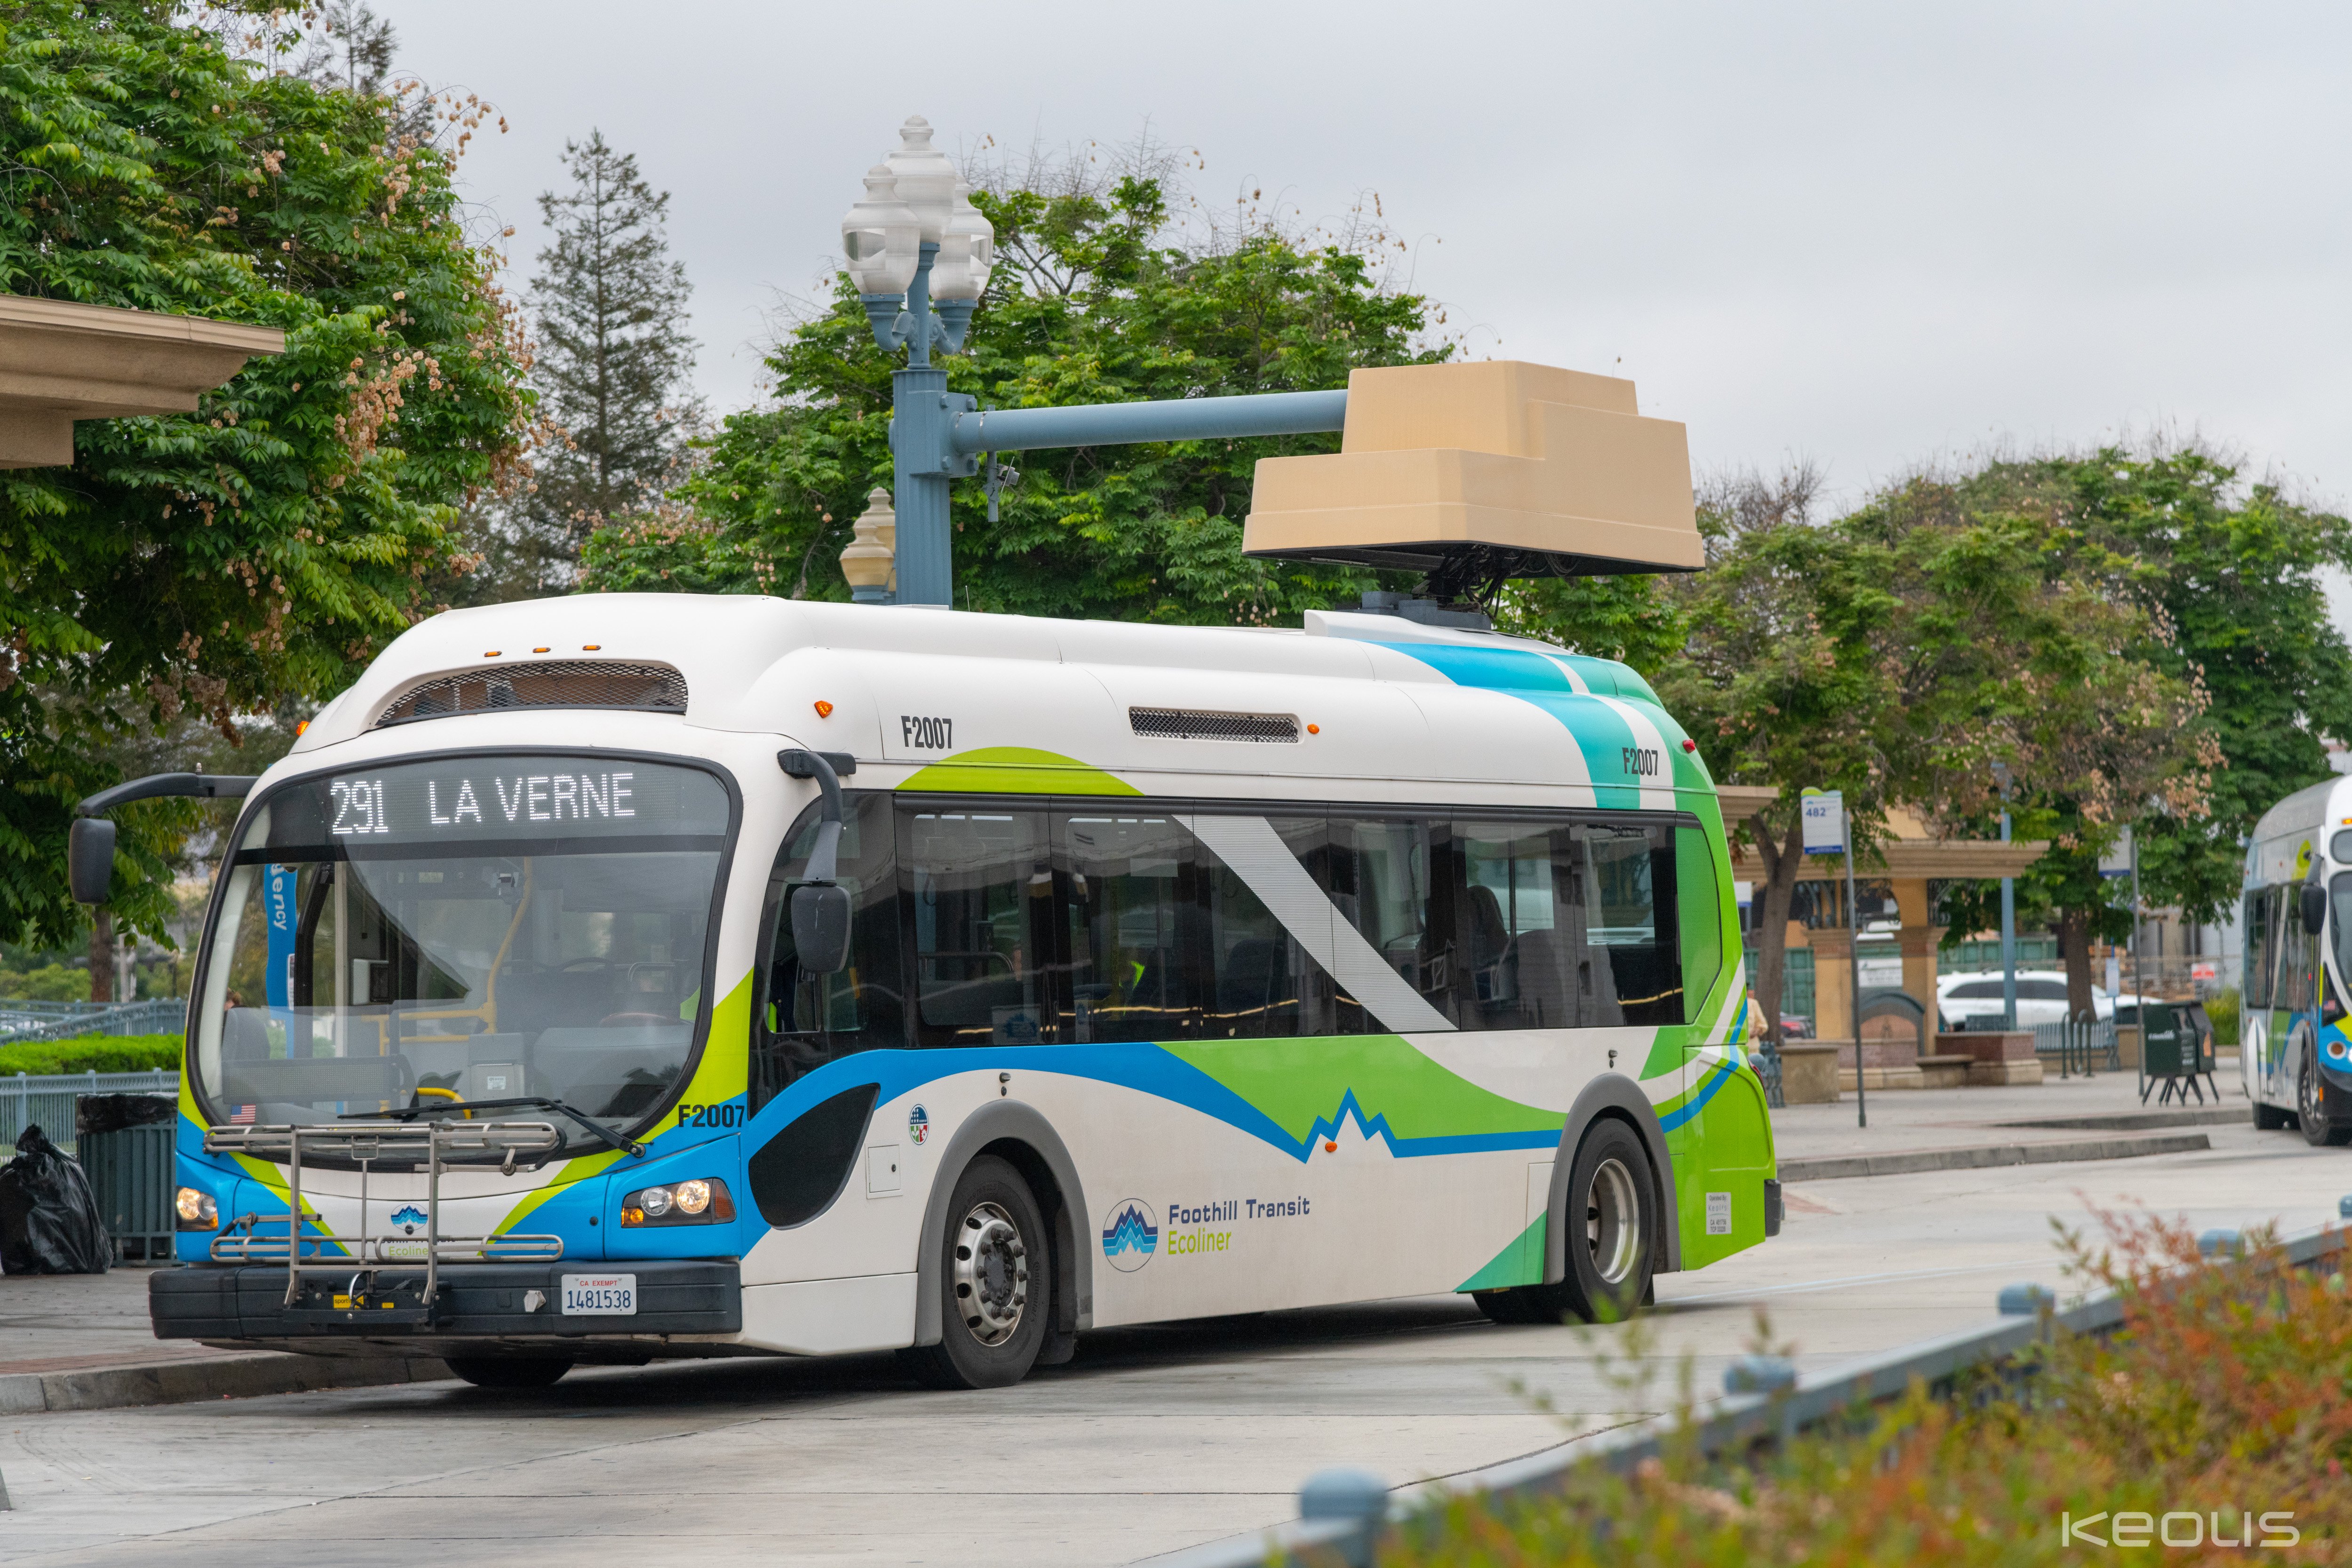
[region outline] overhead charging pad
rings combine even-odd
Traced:
[[[1504,579],[1696,571],[1706,558],[1696,523],[1685,426],[1638,414],[1633,382],[1517,361],[1360,368],[1350,374],[1340,453],[1260,459],[1243,540],[1246,554],[1420,572],[1422,593],[1438,603],[1485,603]]]

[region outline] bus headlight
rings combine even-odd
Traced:
[[[216,1202],[209,1193],[182,1185],[174,1193],[178,1231],[210,1232],[218,1228]]]
[[[735,1217],[735,1208],[723,1180],[694,1179],[642,1189],[626,1194],[622,1200],[622,1224],[625,1228],[728,1222]]]

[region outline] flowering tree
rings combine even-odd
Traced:
[[[270,69],[302,37],[267,11],[222,8],[196,16],[166,0],[28,0],[9,9],[0,42],[0,280],[14,293],[274,326],[286,331],[286,353],[257,360],[188,415],[81,422],[72,467],[0,472],[0,930],[17,941],[54,944],[84,924],[64,889],[63,849],[73,802],[118,777],[109,746],[194,711],[234,737],[237,715],[337,689],[386,640],[436,607],[436,591],[467,566],[448,531],[462,502],[517,479],[530,406],[517,316],[494,279],[499,256],[466,233],[450,182],[457,153],[494,112],[477,100],[354,92]],[[172,908],[162,879],[194,808],[165,801],[125,812],[115,910],[132,928],[158,936]]]

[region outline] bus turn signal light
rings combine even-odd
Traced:
[[[818,700],[814,704],[815,711],[820,718],[828,718],[835,706],[827,700]]]
[[[718,1223],[734,1219],[735,1206],[722,1180],[695,1179],[646,1188],[626,1194],[622,1200],[621,1224],[625,1228]]]

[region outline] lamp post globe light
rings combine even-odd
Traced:
[[[905,350],[905,363],[895,372],[891,428],[895,512],[898,532],[894,588],[881,585],[872,545],[890,536],[887,525],[861,534],[844,557],[858,602],[947,606],[953,603],[949,493],[952,479],[976,476],[990,453],[992,520],[998,481],[1011,483],[1012,469],[994,466],[993,453],[1017,450],[1342,432],[1349,393],[1339,389],[982,412],[975,397],[948,393],[945,371],[932,363],[932,350],[960,353],[997,259],[992,229],[951,162],[931,146],[932,126],[918,115],[903,122],[898,147],[865,175],[866,195],[842,220],[843,254],[877,341],[887,353]]]
[[[899,563],[896,597],[899,603],[944,605],[952,602],[949,489],[951,479],[978,472],[976,458],[948,449],[952,415],[976,407],[974,399],[948,394],[945,370],[932,364],[931,349],[959,352],[992,268],[993,230],[972,204],[953,163],[931,145],[932,127],[919,115],[903,122],[898,148],[864,177],[867,194],[845,216],[842,226],[845,257],[877,341],[887,353],[906,349],[906,363],[893,374],[894,509],[908,546]],[[856,595],[868,603],[882,596],[865,584]]]

